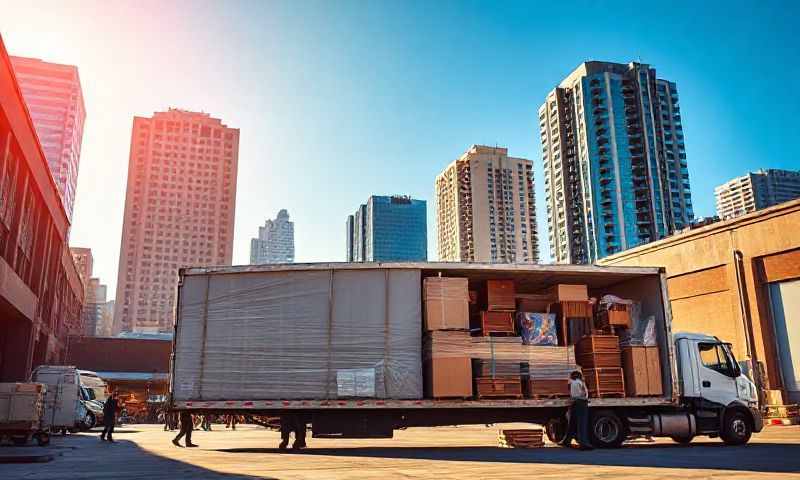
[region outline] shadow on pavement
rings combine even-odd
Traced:
[[[800,445],[788,443],[755,443],[738,447],[726,446],[720,442],[696,442],[689,446],[665,444],[629,445],[619,449],[597,450],[586,452],[568,448],[552,447],[537,449],[511,449],[488,447],[375,447],[311,448],[298,453],[284,452],[270,448],[234,448],[216,450],[227,453],[244,453],[354,457],[454,461],[594,465],[628,467],[681,468],[757,472],[794,473],[800,472]]]
[[[96,435],[75,435],[70,437],[55,440],[49,447],[36,447],[43,452],[54,453],[54,461],[34,465],[30,464],[5,464],[0,471],[0,478],[26,478],[54,480],[84,479],[91,478],[112,478],[116,480],[157,479],[250,480],[277,480],[270,477],[222,473],[189,463],[159,455],[143,449],[132,440],[117,440],[112,444],[100,441]],[[69,450],[60,455],[57,450]]]

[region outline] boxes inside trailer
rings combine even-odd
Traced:
[[[466,268],[423,272],[423,277],[432,274],[450,277],[460,277],[468,281],[468,291],[479,292],[478,312],[474,312],[471,324],[472,346],[465,354],[472,358],[472,376],[477,379],[486,377],[490,363],[474,363],[476,358],[495,359],[494,375],[509,381],[504,367],[511,363],[525,361],[531,355],[521,350],[529,346],[535,346],[555,352],[568,349],[571,358],[558,364],[531,362],[522,382],[524,395],[535,398],[568,397],[567,380],[571,371],[583,369],[591,378],[585,378],[595,397],[660,396],[672,389],[668,359],[662,357],[669,354],[671,348],[664,312],[662,284],[659,273],[645,275],[605,274],[599,270],[587,275],[583,272],[565,272],[541,271],[510,268],[505,271],[499,266],[495,269]],[[648,364],[623,363],[622,346],[643,345],[646,340],[652,360]],[[499,384],[483,382],[483,388],[489,396],[502,394]],[[485,396],[476,391],[475,396]]]

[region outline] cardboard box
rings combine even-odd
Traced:
[[[589,300],[587,285],[579,284],[556,284],[547,289],[547,294],[555,301],[575,301],[580,302]]]
[[[426,398],[467,398],[472,396],[472,378],[471,361],[469,357],[433,358],[424,362],[424,392]]]
[[[764,400],[766,405],[784,405],[782,391],[780,390],[764,390],[765,399]]]
[[[424,326],[425,330],[469,329],[469,307],[468,280],[464,278],[440,277],[428,277],[423,280],[424,320]]]
[[[486,306],[488,311],[514,311],[516,307],[515,286],[513,280],[486,280],[487,300]]]
[[[423,338],[423,359],[424,393],[426,398],[467,398],[472,396],[472,371],[470,355],[471,339],[468,331],[433,331],[425,334]]]
[[[657,346],[627,346],[622,348],[622,359],[625,382],[626,392],[628,396],[657,396],[663,394],[661,378],[661,370],[660,365],[659,350]]]

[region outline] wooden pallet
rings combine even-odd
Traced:
[[[566,379],[542,379],[530,378],[528,381],[528,389],[529,397],[537,399],[550,398],[566,398],[570,396],[569,385]]]
[[[583,353],[576,356],[577,364],[584,368],[618,368],[622,367],[622,359],[621,352],[598,352],[596,353]]]
[[[542,429],[513,429],[511,430],[502,430],[498,432],[498,445],[503,448],[540,448],[544,447],[544,438]]]
[[[493,377],[475,377],[475,386],[474,391],[478,399],[485,398],[523,398],[522,391],[522,385],[519,376],[497,376]]]
[[[481,331],[484,336],[497,335],[506,335],[513,336],[515,333],[514,311],[481,311]]]
[[[590,335],[582,338],[578,341],[575,347],[575,353],[577,357],[584,354],[599,353],[613,353],[620,354],[621,352],[619,345],[619,337],[612,335]]]
[[[590,397],[600,398],[613,397],[622,398],[626,397],[625,390],[624,374],[622,368],[597,368],[593,369],[583,369],[583,375]]]

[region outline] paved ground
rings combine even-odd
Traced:
[[[481,479],[519,479],[644,478],[688,479],[711,478],[741,479],[750,478],[800,479],[800,426],[769,427],[745,447],[725,447],[718,440],[699,439],[690,447],[679,446],[666,439],[653,443],[636,442],[621,449],[584,452],[552,446],[533,450],[495,448],[498,426],[421,428],[396,432],[392,440],[355,440],[309,439],[312,448],[301,454],[277,453],[278,434],[258,427],[244,426],[233,432],[216,425],[213,432],[194,432],[198,449],[176,448],[169,442],[172,435],[155,426],[134,425],[121,428],[116,436],[117,444],[101,443],[93,433],[55,438],[50,448],[0,446],[0,455],[46,450],[55,457],[51,462],[31,464],[0,464],[0,479],[68,480],[73,479],[248,479],[261,478],[302,479],[433,478],[439,480],[468,478]]]

